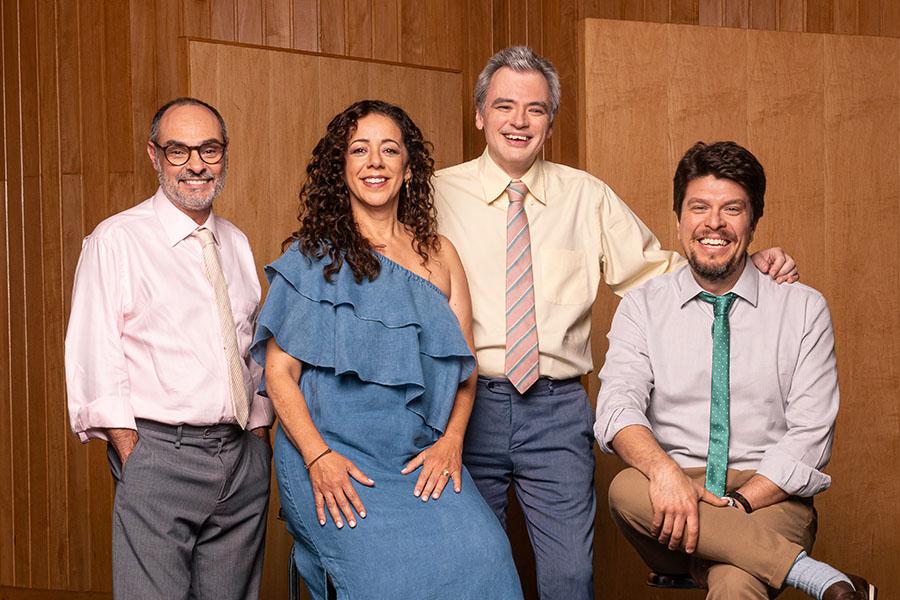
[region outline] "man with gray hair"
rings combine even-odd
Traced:
[[[107,442],[110,467],[116,483],[112,528],[113,598],[122,599],[222,598],[244,600],[258,598],[265,536],[271,453],[266,432],[275,418],[269,400],[254,394],[261,376],[259,367],[247,358],[261,289],[247,238],[234,225],[212,212],[212,204],[223,188],[227,169],[227,131],[218,110],[195,98],[178,98],[161,107],[153,119],[147,151],[161,185],[152,198],[105,220],[84,241],[76,273],[65,355],[71,427],[83,443],[96,438]]]
[[[679,254],[662,250],[656,238],[605,183],[585,172],[540,159],[544,143],[549,138],[560,101],[559,76],[551,63],[524,46],[506,48],[490,58],[475,87],[476,127],[484,131],[487,148],[479,158],[438,172],[434,177],[435,201],[440,231],[456,245],[469,279],[473,305],[473,326],[479,374],[476,400],[466,435],[463,459],[483,496],[505,525],[508,487],[512,483],[524,513],[536,560],[538,589],[541,599],[576,600],[593,598],[592,549],[595,502],[593,483],[593,411],[579,378],[593,369],[590,351],[591,309],[601,280],[618,294],[684,264]],[[758,268],[782,282],[796,277],[792,260],[777,248],[753,255]]]

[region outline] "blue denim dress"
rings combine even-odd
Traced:
[[[461,494],[447,487],[439,500],[424,503],[412,494],[418,471],[405,476],[399,473],[408,461],[437,440],[448,421],[459,383],[469,376],[476,365],[445,295],[431,283],[381,255],[381,274],[374,280],[357,284],[346,264],[328,283],[321,272],[328,260],[308,259],[293,246],[265,270],[271,284],[251,351],[254,359],[264,366],[266,341],[273,336],[282,349],[303,363],[300,386],[317,429],[332,449],[344,455],[376,482],[371,488],[352,482],[368,513],[354,528],[337,529],[330,518],[325,527],[318,524],[311,486],[301,456],[279,427],[275,444],[275,461],[282,511],[293,539],[296,564],[314,598],[326,599],[326,576],[331,578],[340,599],[519,599],[523,597],[505,533],[464,468]]]

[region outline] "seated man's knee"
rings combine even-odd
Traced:
[[[635,468],[626,468],[617,474],[610,484],[608,495],[610,510],[616,513],[628,512],[635,502],[642,500],[649,502],[647,495],[648,479]]]
[[[739,568],[726,564],[715,564],[709,568],[708,577],[708,584],[709,592],[707,596],[707,600],[768,600],[769,596],[766,584]]]

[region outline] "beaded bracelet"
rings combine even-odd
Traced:
[[[332,449],[328,448],[308,463],[304,464],[304,466],[307,471],[319,460],[326,455],[332,452]]]

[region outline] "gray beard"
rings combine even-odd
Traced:
[[[177,179],[172,179],[166,174],[157,158],[154,162],[155,169],[159,183],[168,199],[175,205],[191,211],[200,211],[208,209],[220,194],[224,187],[227,173],[227,159],[217,180],[212,191],[205,197],[197,198],[186,196],[180,193],[177,186]]]

